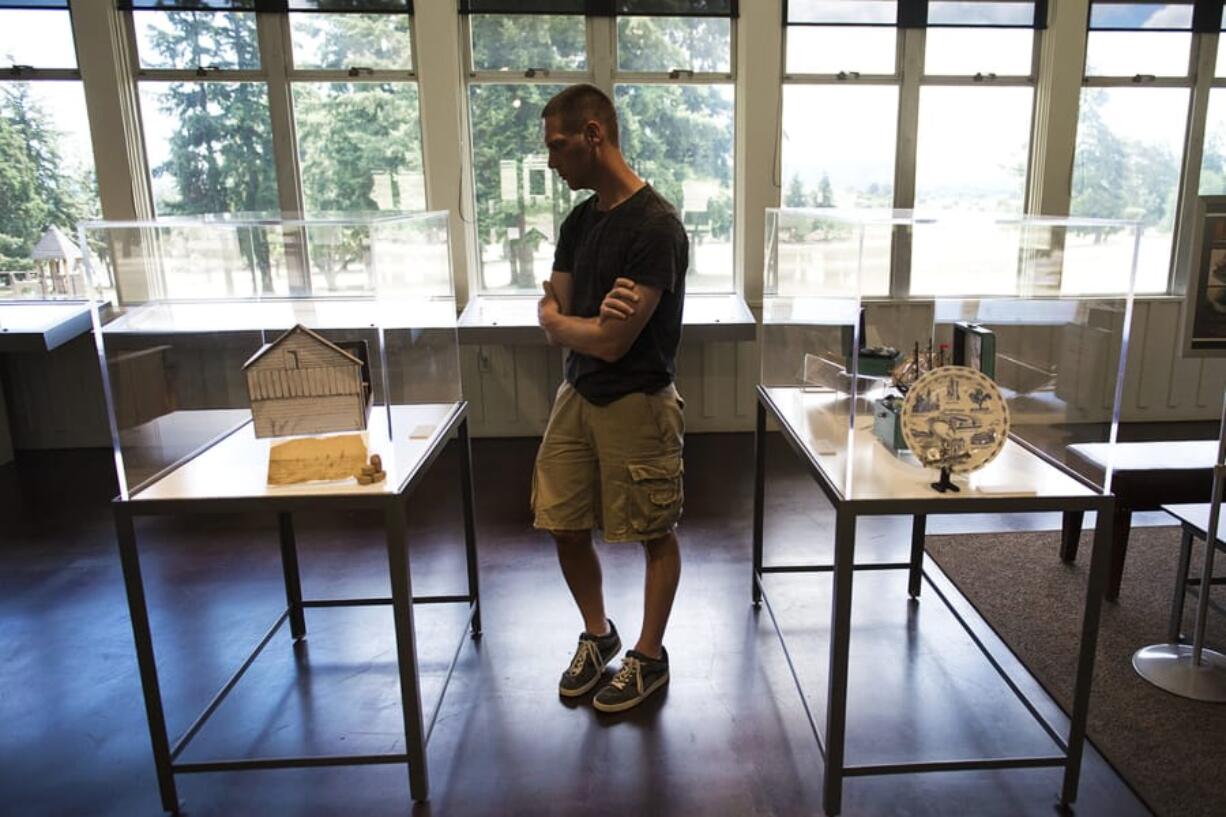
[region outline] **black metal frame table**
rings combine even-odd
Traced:
[[[178,489],[191,484],[181,476],[189,465],[211,455],[215,465],[233,465],[227,455],[252,440],[249,421],[131,490],[129,499],[116,498],[113,511],[162,805],[165,811],[178,813],[180,808],[175,781],[176,774],[257,769],[407,763],[411,797],[418,802],[428,799],[426,747],[460,651],[470,630],[474,639],[481,635],[470,443],[465,402],[435,405],[438,422],[428,439],[418,440],[413,455],[390,465],[385,455],[388,482],[365,486],[355,484],[325,489],[279,492],[271,489],[263,495],[199,497]],[[406,745],[403,753],[227,759],[183,763],[178,759],[287,619],[294,642],[306,635],[305,609],[388,604],[392,607]],[[171,746],[167,732],[137,548],[134,517],[196,513],[238,513],[255,511],[277,513],[287,605],[238,669],[219,690],[202,713]],[[364,509],[383,512],[391,588],[391,597],[336,599],[303,599],[292,519],[294,511]],[[413,597],[406,540],[406,501],[441,452],[452,432],[457,433],[461,458],[461,482],[468,588],[466,594]],[[425,721],[419,690],[413,604],[461,603],[469,605],[465,628],[452,655],[437,703]],[[174,476],[179,484],[165,488]]]
[[[829,471],[835,461],[846,467],[847,456],[820,453],[802,423],[807,396],[798,388],[759,388],[755,442],[755,485],[753,531],[752,597],[755,608],[765,600],[824,763],[823,805],[828,816],[840,813],[844,778],[873,775],[1019,768],[1064,767],[1060,804],[1072,804],[1077,794],[1100,613],[1109,569],[1113,498],[1054,465],[1012,437],[999,457],[975,476],[980,487],[963,486],[961,493],[925,493],[934,472],[897,460],[867,429],[854,432],[851,479],[861,476],[848,493]],[[907,570],[909,575],[908,596],[918,600],[925,579],[999,675],[1059,749],[1059,753],[1041,756],[902,763],[848,764],[844,754],[853,577],[860,570]],[[1062,737],[1021,690],[922,567],[927,514],[1036,512],[1096,510],[1097,522],[1085,606],[1073,702],[1067,737]],[[784,436],[836,510],[833,565],[763,565],[763,543],[767,416],[778,422]],[[787,648],[787,642],[766,596],[763,579],[766,574],[824,572],[833,573],[831,637],[825,732],[818,728]],[[909,562],[854,564],[856,518],[875,515],[913,515]],[[910,472],[908,489],[891,497],[889,490],[861,490],[874,482],[867,474],[889,472],[897,476]],[[1042,476],[1032,491],[1022,487],[1026,474]]]

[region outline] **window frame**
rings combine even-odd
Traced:
[[[535,68],[505,70],[475,69],[472,18],[479,15],[460,13],[465,131],[470,140],[465,159],[469,164],[469,183],[465,192],[469,210],[473,215],[469,220],[465,238],[476,248],[476,263],[469,266],[469,297],[521,297],[526,294],[522,289],[504,292],[485,288],[476,215],[479,206],[473,162],[470,90],[473,85],[562,85],[589,83],[599,88],[616,101],[616,85],[731,85],[733,92],[733,168],[736,163],[739,94],[737,90],[737,16],[719,17],[730,21],[729,70],[725,72],[700,72],[678,68],[667,71],[619,71],[618,66],[618,20],[624,17],[643,16],[653,17],[670,16],[705,19],[703,15],[555,15],[582,17],[585,25],[587,69],[582,71]],[[741,238],[737,230],[734,210],[732,233],[732,267],[731,290],[739,295],[744,293],[743,268],[737,261]],[[732,189],[735,209],[737,179],[735,169],[732,175]]]
[[[827,73],[782,73],[782,85],[883,85],[897,87],[899,96],[894,163],[894,209],[914,209],[918,163],[919,98],[923,87],[1028,87],[1032,89],[1031,109],[1023,198],[1023,212],[1034,181],[1031,151],[1035,139],[1037,94],[1042,48],[1047,29],[1042,15],[1047,14],[1047,3],[1036,2],[1036,24],[1032,26],[1003,25],[999,26],[934,24],[912,20],[917,7],[909,7],[906,0],[899,0],[899,15],[894,25],[879,23],[789,23],[785,16],[783,28],[783,67],[787,65],[788,29],[792,27],[894,27],[897,36],[894,74],[861,74],[851,71]],[[927,32],[929,28],[1013,29],[1021,28],[1033,31],[1029,73],[1024,75],[966,74],[926,74]],[[891,299],[911,299],[912,265],[912,236],[908,231],[896,228],[892,244],[888,293],[879,297]],[[782,141],[782,107],[779,119],[779,145]]]

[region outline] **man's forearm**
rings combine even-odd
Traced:
[[[625,352],[618,338],[610,331],[612,325],[600,323],[598,318],[582,318],[559,314],[555,314],[542,325],[548,337],[555,343],[585,355],[612,362],[620,358]]]

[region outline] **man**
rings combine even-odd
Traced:
[[[538,307],[538,320],[550,342],[568,348],[565,380],[557,394],[535,466],[532,497],[536,528],[548,530],[555,540],[562,571],[585,623],[576,654],[559,682],[562,696],[581,696],[599,684],[606,666],[621,649],[619,634],[605,613],[600,562],[592,542],[592,528],[601,528],[606,542],[642,542],[647,559],[642,631],[613,679],[594,696],[593,705],[600,711],[617,712],[634,707],[668,682],[669,668],[663,637],[680,575],[680,555],[674,529],[682,509],[683,404],[673,385],[688,263],[688,239],[674,209],[630,169],[620,153],[616,111],[606,94],[591,85],[576,85],[561,92],[546,105],[542,114],[549,164],[572,189],[592,189],[595,195],[576,206],[561,226],[553,271]]]

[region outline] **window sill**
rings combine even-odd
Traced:
[[[544,337],[537,323],[536,308],[538,300],[536,296],[505,296],[487,295],[472,297],[461,315],[458,323],[459,343],[473,345],[496,345],[545,344]],[[750,341],[756,337],[756,320],[741,295],[722,293],[718,294],[696,293],[687,295],[683,319],[683,341]]]

